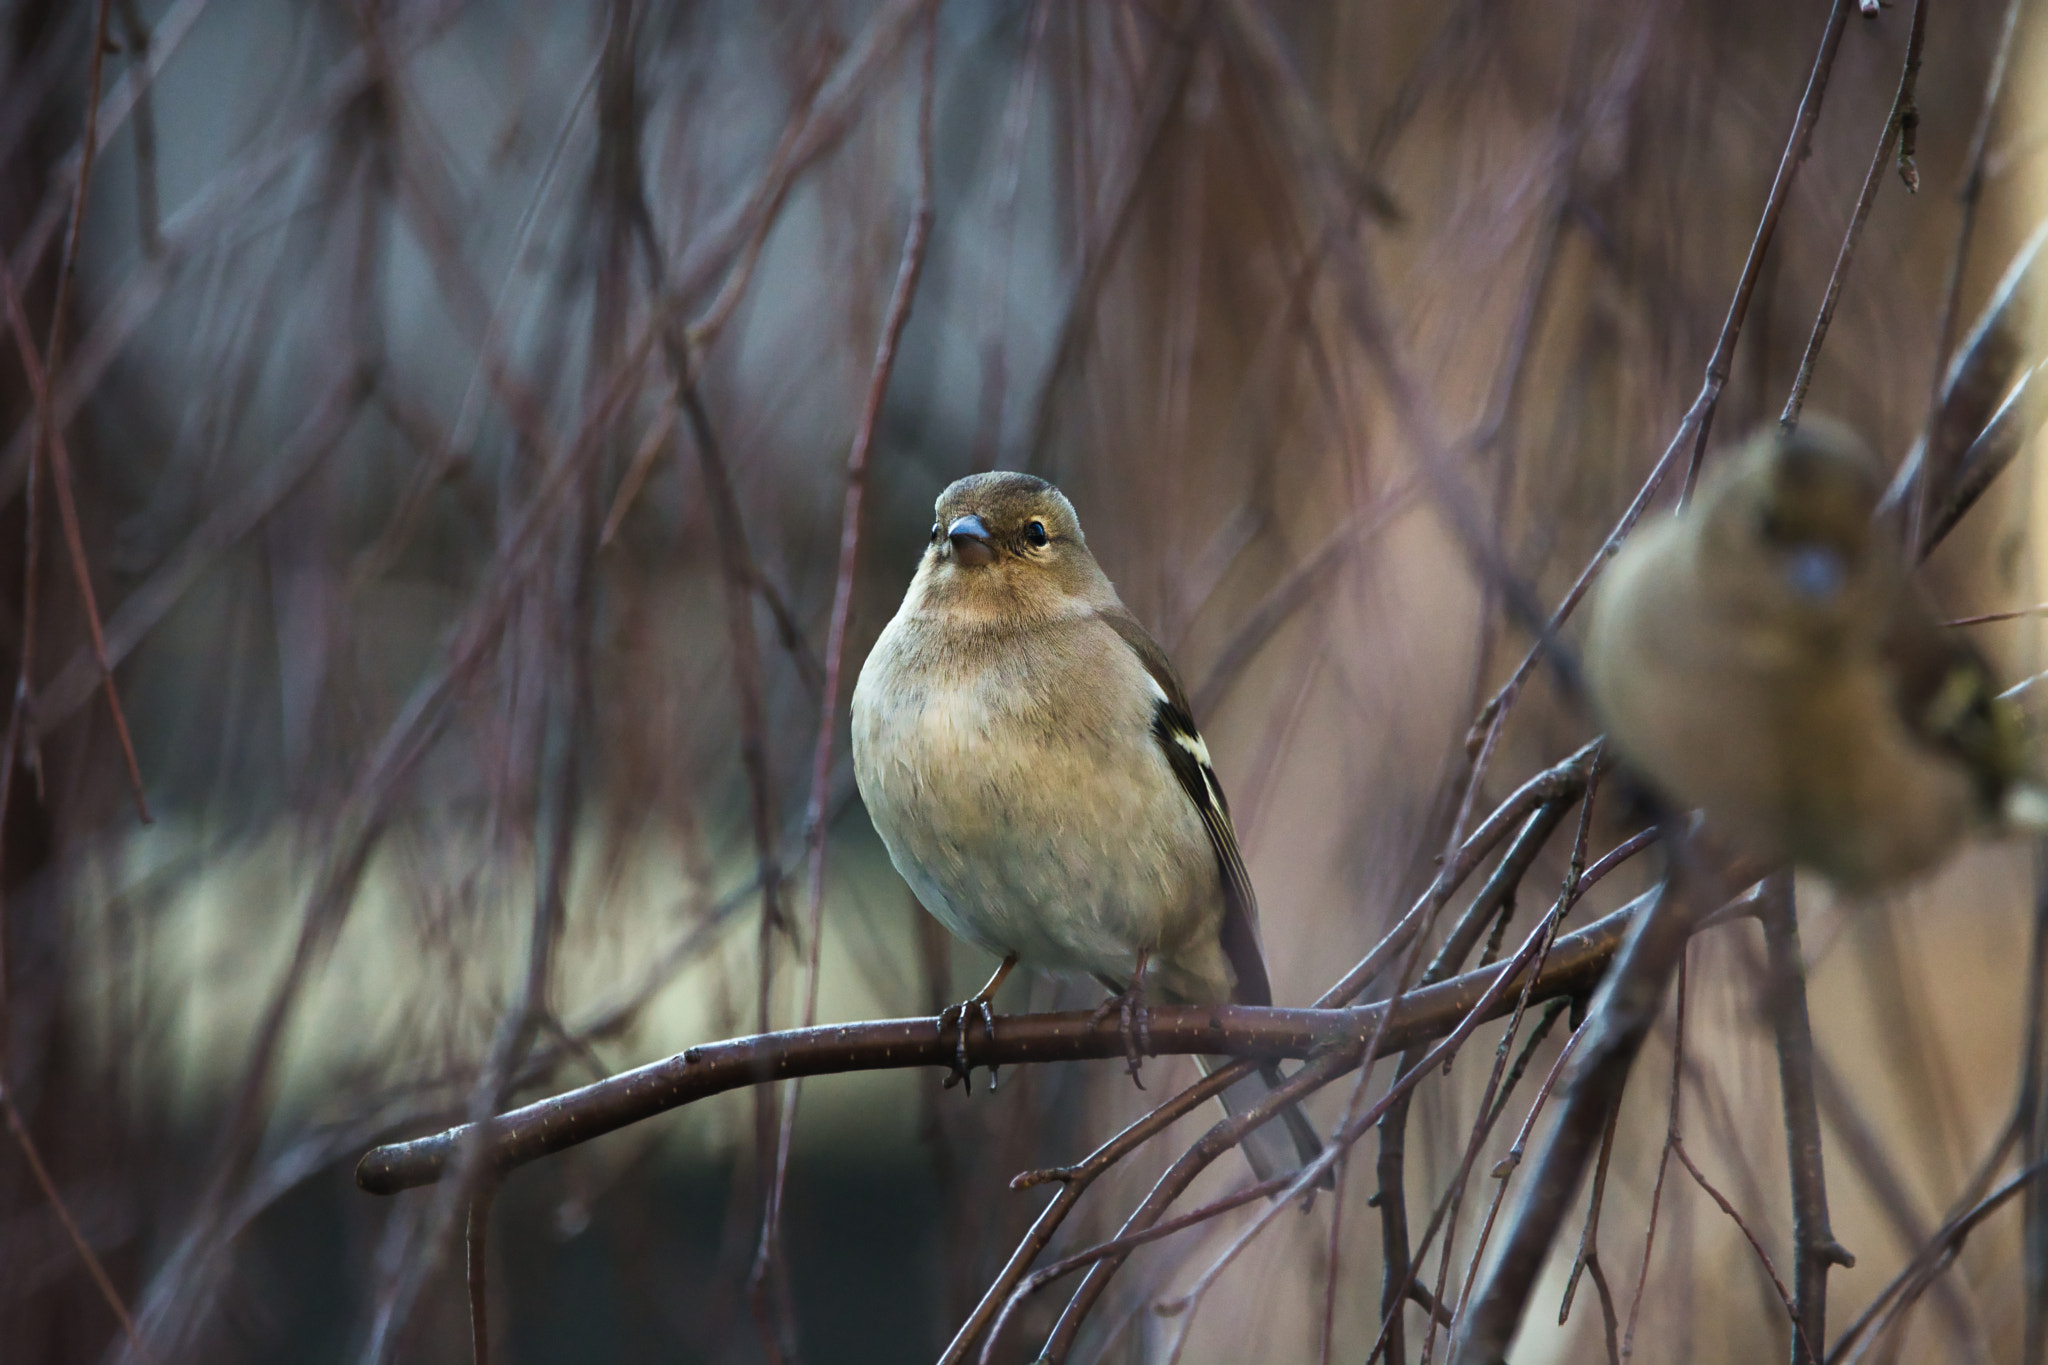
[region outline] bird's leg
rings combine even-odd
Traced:
[[[991,1004],[991,999],[1017,964],[1017,955],[1013,950],[1005,956],[989,980],[979,992],[965,1001],[946,1007],[938,1016],[938,1028],[942,1039],[950,1023],[958,1028],[955,1067],[944,1083],[946,1089],[958,1082],[966,1083],[967,1093],[971,1093],[967,1049],[968,1010],[976,1011],[983,1023],[987,1039],[992,1044],[995,1037],[994,1017]],[[997,1085],[997,1067],[992,1063],[989,1067],[989,1084],[992,1093]]]
[[[1112,1012],[1118,1013],[1126,1050],[1128,1073],[1140,1090],[1144,1089],[1140,1075],[1142,1053],[1150,1052],[1149,1015],[1145,1005],[1145,977],[1149,961],[1149,950],[1141,949],[1138,953],[1133,977],[1127,987],[1112,994],[1093,1014],[1091,1023],[1098,1023]]]

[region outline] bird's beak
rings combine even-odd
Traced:
[[[987,527],[977,515],[969,514],[955,519],[949,527],[947,533],[956,560],[963,566],[975,567],[984,566],[992,562],[995,554]]]

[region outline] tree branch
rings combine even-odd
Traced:
[[[485,1158],[502,1173],[659,1113],[727,1091],[799,1076],[926,1067],[951,1068],[956,1042],[929,1017],[832,1025],[764,1034],[705,1045],[499,1116]],[[1345,1047],[1359,1050],[1380,1024],[1384,1004],[1330,1010],[1240,1006],[1157,1006],[1149,1010],[1150,1054],[1298,1058]],[[968,1037],[969,1064],[980,1066],[1125,1057],[1126,1042],[1116,1019],[1074,1012],[1003,1017],[993,1042],[979,1032]],[[1405,995],[1386,1022],[1377,1056],[1440,1036],[1454,1028],[1508,968],[1502,963]],[[1530,995],[1539,1000],[1591,990],[1639,915],[1632,904],[1555,943]],[[438,1181],[470,1127],[463,1125],[431,1136],[372,1149],[356,1168],[359,1187],[372,1194],[391,1194]],[[1515,999],[1503,997],[1493,1018],[1513,1012]]]
[[[1794,1216],[1793,1365],[1813,1365],[1825,1345],[1826,1274],[1830,1265],[1854,1266],[1854,1258],[1833,1239],[1828,1213],[1814,1072],[1814,1053],[1791,875],[1785,872],[1772,877],[1758,905],[1769,957],[1768,1007],[1777,1046]]]

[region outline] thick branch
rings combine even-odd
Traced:
[[[834,1025],[779,1032],[708,1044],[505,1114],[498,1119],[488,1158],[501,1173],[659,1113],[723,1092],[798,1076],[923,1067],[952,1067],[956,1043],[928,1017]],[[1155,1007],[1149,1011],[1149,1051],[1155,1055],[1197,1054],[1299,1058],[1332,1048],[1360,1049],[1379,1026],[1383,1003],[1336,1010],[1216,1006]],[[977,1033],[968,1039],[969,1061],[976,1066],[1124,1057],[1126,1044],[1117,1019],[1077,1012],[998,1017],[995,1039]],[[1505,964],[1471,972],[1402,997],[1381,1034],[1382,1055],[1443,1034],[1457,1025],[1507,968]],[[1543,1000],[1588,991],[1598,982],[1636,917],[1625,909],[1555,943],[1531,995]],[[358,1165],[357,1184],[369,1193],[388,1194],[438,1181],[468,1129],[466,1125],[421,1139],[374,1148]],[[1515,1001],[1504,997],[1496,1015],[1511,1013]]]
[[[1635,1057],[1658,1014],[1668,983],[1699,920],[1697,891],[1679,888],[1681,863],[1678,859],[1650,909],[1634,922],[1627,945],[1588,1011],[1586,1043],[1579,1049],[1565,1087],[1562,1114],[1523,1191],[1498,1260],[1481,1283],[1472,1308],[1459,1323],[1452,1365],[1491,1365],[1504,1359],[1539,1273],[1596,1150]]]

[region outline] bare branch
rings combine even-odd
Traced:
[[[1834,1240],[1829,1220],[1814,1077],[1814,1048],[1806,1001],[1805,974],[1790,873],[1780,873],[1769,879],[1758,907],[1770,961],[1768,1007],[1778,1052],[1794,1216],[1794,1324],[1793,1365],[1814,1365],[1825,1348],[1826,1276],[1830,1265],[1854,1266],[1854,1258]]]
[[[496,1169],[508,1170],[652,1115],[725,1091],[797,1076],[952,1065],[956,1043],[931,1017],[821,1026],[709,1044],[501,1116],[490,1154]],[[1152,1055],[1216,1054],[1243,1057],[1304,1057],[1326,1050],[1358,1049],[1387,1016],[1380,1054],[1452,1030],[1515,964],[1509,961],[1412,992],[1390,1013],[1380,1003],[1325,1010],[1240,1006],[1155,1006],[1150,1011],[1149,1050]],[[976,1066],[1124,1057],[1126,1044],[1116,1020],[1078,1012],[1000,1017],[994,1043],[978,1032],[968,1036],[969,1061]],[[1530,995],[1539,1001],[1588,989],[1639,915],[1634,904],[1556,941]],[[437,1181],[466,1127],[374,1150],[358,1165],[357,1184],[370,1193],[387,1194]],[[1495,1018],[1511,1013],[1515,1002],[1503,999],[1498,1008]]]

